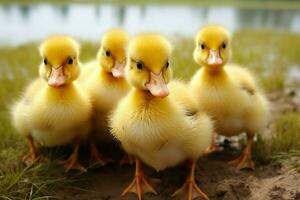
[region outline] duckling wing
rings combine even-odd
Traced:
[[[12,123],[13,125],[20,134],[27,135],[29,134],[28,123],[27,121],[28,117],[28,110],[31,106],[33,101],[40,89],[43,85],[43,81],[42,79],[38,79],[33,81],[27,86],[20,100],[16,102],[12,105],[10,109],[11,111]]]
[[[185,145],[189,153],[188,154],[190,158],[192,158],[196,159],[200,156],[204,154],[205,151],[209,146],[212,140],[213,128],[213,122],[211,118],[207,115],[206,114],[199,111],[196,112],[196,113],[190,116],[186,116],[187,119],[189,123],[189,130],[191,130],[186,133],[185,140],[187,144],[188,145]]]
[[[262,129],[266,123],[269,117],[269,104],[267,99],[256,83],[255,77],[246,69],[241,67],[233,66],[229,68],[227,68],[228,71],[229,69],[232,76],[232,79],[237,81],[238,83],[239,88],[247,94],[249,98],[248,97],[249,102],[248,106],[246,108],[243,118],[242,118],[245,124],[245,126],[248,131],[255,132]]]
[[[226,69],[232,78],[232,80],[237,81],[237,83],[239,87],[242,91],[244,91],[250,96],[252,96],[258,92],[259,92],[259,89],[256,83],[256,81],[254,77],[255,76],[251,74],[251,72],[244,68],[234,65],[232,66],[226,67]]]
[[[188,91],[188,87],[187,84],[181,81],[175,80],[177,81],[171,81],[169,85],[170,91],[170,95],[184,112],[186,116],[191,116],[195,114],[198,110],[198,106],[196,101]]]

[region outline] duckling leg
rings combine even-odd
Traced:
[[[207,154],[212,153],[218,151],[219,151],[219,149],[215,142],[216,137],[216,133],[213,133],[212,140],[210,145],[206,150],[206,152]]]
[[[137,157],[135,162],[136,164],[135,178],[134,179],[128,187],[123,191],[122,196],[124,196],[128,193],[132,192],[137,194],[139,200],[141,200],[144,193],[150,192],[151,193],[157,194],[150,182],[152,181],[151,179],[147,177],[143,174],[141,161],[140,161]]]
[[[124,153],[122,159],[121,158],[120,163],[121,167],[123,165],[127,165],[125,164],[131,165],[135,162],[134,157],[130,155],[125,152]]]
[[[181,187],[175,191],[172,195],[172,197],[178,196],[179,195],[185,191],[187,191],[187,198],[188,200],[192,200],[195,198],[199,197],[204,200],[208,200],[209,199],[205,193],[198,187],[195,181],[195,174],[196,162],[194,161],[189,161],[190,163],[190,173],[182,187]]]
[[[229,162],[232,166],[234,166],[239,169],[249,168],[253,170],[255,169],[255,165],[253,161],[252,160],[252,146],[253,142],[254,134],[250,133],[247,133],[247,138],[248,138],[246,147],[243,152],[241,156],[234,160]]]
[[[90,141],[90,148],[91,152],[90,159],[90,164],[92,165],[101,164],[99,165],[103,166],[111,162],[112,162],[112,160],[108,158],[105,158],[98,150],[96,145],[94,141]]]
[[[39,154],[37,149],[34,144],[34,142],[32,136],[27,136],[26,139],[28,144],[29,150],[28,154],[26,154],[26,155],[22,157],[22,161],[27,165],[30,165],[31,164],[38,158]]]
[[[67,172],[72,169],[75,170],[79,170],[83,172],[84,172],[88,171],[79,163],[78,158],[78,153],[80,145],[80,137],[76,137],[74,143],[73,152],[68,159],[63,161],[59,161],[59,164],[62,164],[66,170],[66,172]]]

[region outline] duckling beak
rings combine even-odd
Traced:
[[[62,67],[56,68],[52,67],[51,69],[51,73],[48,79],[48,85],[54,87],[58,87],[65,84],[66,80],[66,76],[65,76],[63,71],[63,67],[61,66]]]
[[[148,83],[145,85],[149,90],[152,95],[158,97],[163,98],[169,95],[169,91],[167,85],[164,80],[162,72],[158,73],[160,74],[156,74],[152,72],[151,71],[150,79],[149,83]]]
[[[210,50],[209,53],[208,57],[206,61],[208,65],[212,65],[216,66],[217,65],[221,65],[223,62],[222,58],[221,58],[219,50]]]
[[[113,76],[116,78],[123,78],[124,76],[124,70],[126,63],[125,61],[119,62],[120,61],[116,61],[114,65],[114,66],[111,71]]]

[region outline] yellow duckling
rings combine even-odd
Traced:
[[[185,90],[181,95],[186,96],[186,87],[178,82],[173,83],[173,88],[169,91],[167,84],[169,83],[172,73],[169,62],[171,51],[171,45],[165,38],[155,34],[146,34],[135,37],[130,43],[128,50],[128,60],[126,68],[126,77],[133,87],[130,93],[120,101],[110,118],[110,125],[112,133],[121,143],[127,153],[136,157],[136,168],[135,177],[133,181],[124,191],[122,195],[132,192],[136,193],[140,200],[144,192],[149,192],[156,193],[150,183],[150,179],[143,175],[143,171],[141,165],[141,160],[157,170],[162,170],[169,167],[175,166],[184,161],[190,162],[190,173],[184,185],[172,195],[177,195],[186,189],[188,193],[188,199],[190,200],[194,197],[199,196],[204,199],[208,199],[196,184],[194,178],[195,164],[199,156],[203,154],[205,150],[210,144],[213,126],[209,117],[195,110],[191,115],[186,113],[193,101],[191,96],[180,98],[178,94],[171,94],[175,91]],[[191,103],[185,104],[183,98]]]
[[[196,47],[194,51],[194,60],[203,67],[195,74],[190,83],[191,93],[195,95],[201,109],[211,115],[215,121],[216,132],[225,136],[234,136],[243,132],[247,133],[248,140],[247,145],[242,155],[238,158],[230,163],[238,168],[250,168],[254,169],[254,165],[251,152],[254,134],[258,132],[265,126],[268,117],[268,103],[265,97],[258,87],[252,75],[246,69],[236,66],[225,65],[229,60],[231,56],[231,46],[228,32],[223,28],[219,26],[207,26],[200,30],[196,37]],[[210,149],[214,149],[215,147],[213,142]]]
[[[43,60],[39,67],[40,78],[32,82],[25,91],[23,96],[14,106],[12,110],[12,118],[14,126],[20,134],[24,135],[27,139],[29,147],[29,154],[23,157],[25,163],[30,163],[38,158],[38,151],[34,144],[34,140],[43,146],[50,147],[65,145],[74,142],[74,151],[68,160],[61,162],[67,170],[74,169],[85,170],[77,160],[77,156],[80,143],[80,139],[88,134],[90,129],[91,104],[86,96],[78,87],[74,82],[78,77],[80,73],[79,50],[79,45],[72,38],[65,36],[54,36],[49,38],[40,45],[40,53]]]
[[[91,98],[94,110],[93,121],[93,134],[90,139],[91,149],[91,163],[98,163],[104,165],[110,160],[103,157],[98,151],[95,144],[96,137],[104,141],[112,141],[113,139],[110,133],[109,133],[107,121],[108,114],[122,97],[126,95],[130,88],[129,85],[124,77],[124,70],[126,63],[126,49],[129,38],[129,36],[125,31],[119,30],[112,30],[105,33],[101,41],[101,46],[98,53],[96,61],[88,63],[83,69],[83,74],[80,80],[82,82],[84,90],[88,93]]]

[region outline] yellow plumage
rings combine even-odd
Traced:
[[[85,93],[73,82],[78,76],[80,71],[78,58],[79,52],[79,45],[72,39],[65,36],[53,36],[46,40],[40,47],[40,51],[44,61],[40,66],[40,78],[34,81],[28,86],[20,100],[12,107],[12,119],[14,127],[23,135],[29,138],[32,138],[42,145],[48,147],[64,145],[72,142],[76,138],[86,137],[90,129],[91,105],[90,101]],[[55,68],[63,70],[56,73]],[[51,83],[50,79],[54,80]]]
[[[99,137],[105,140],[110,140],[112,139],[108,131],[107,124],[107,115],[114,107],[121,98],[126,95],[130,88],[125,78],[117,78],[113,75],[112,70],[117,62],[125,65],[126,57],[126,50],[127,44],[129,37],[127,33],[121,30],[114,30],[106,32],[101,41],[101,46],[98,53],[96,61],[92,61],[88,63],[83,66],[83,72],[81,77],[79,81],[81,84],[83,89],[88,93],[91,98],[94,110],[93,123],[93,128]],[[109,51],[109,54],[105,53]]]
[[[186,94],[187,88],[183,83],[176,81],[170,83],[170,96],[163,99],[152,96],[149,92],[145,90],[145,83],[149,82],[149,71],[163,71],[166,83],[171,79],[171,72],[170,67],[166,68],[165,64],[168,60],[171,52],[171,46],[165,39],[157,35],[141,35],[133,40],[129,47],[129,59],[142,61],[144,65],[144,70],[136,70],[135,62],[129,61],[126,68],[129,81],[136,87],[124,98],[119,103],[114,113],[111,117],[111,122],[112,132],[117,139],[120,140],[126,151],[130,154],[136,155],[144,161],[158,170],[175,165],[187,159],[191,158],[195,159],[202,154],[210,142],[210,138],[212,130],[212,123],[208,117],[198,112],[197,105],[193,98]],[[190,117],[186,115],[187,110],[191,110],[193,115]]]
[[[197,113],[192,116],[185,116],[184,110],[176,102],[171,96],[164,99],[153,98],[143,91],[133,90],[126,98],[122,99],[111,119],[112,134],[121,142],[125,150],[130,154],[140,157],[144,162],[158,170],[162,170],[168,167],[174,166],[188,159],[197,159],[209,145],[211,140],[212,124],[209,118],[203,114]]]
[[[260,131],[265,125],[268,118],[268,103],[263,93],[257,85],[253,75],[246,69],[236,65],[228,65],[224,66],[230,58],[231,54],[229,36],[227,32],[224,28],[217,26],[208,26],[200,30],[196,37],[196,47],[194,53],[194,58],[197,63],[203,66],[194,76],[190,83],[190,88],[191,94],[194,94],[201,110],[205,111],[212,116],[215,121],[216,129],[217,133],[226,136],[233,136],[243,132],[247,132],[249,138],[252,138],[254,134]],[[254,165],[251,164],[247,166],[253,168]]]
[[[121,100],[110,117],[110,123],[111,131],[115,138],[120,141],[126,152],[137,157],[136,164],[136,176],[134,182],[122,193],[125,194],[130,191],[135,191],[133,187],[137,187],[136,192],[140,200],[143,193],[143,183],[150,192],[155,192],[153,188],[149,184],[142,174],[139,159],[158,170],[162,170],[169,167],[175,166],[184,161],[191,160],[191,173],[186,184],[196,189],[195,195],[197,192],[202,197],[207,199],[206,195],[195,185],[194,178],[195,162],[199,156],[203,154],[210,143],[213,130],[213,124],[209,117],[199,111],[196,101],[187,92],[187,87],[184,83],[177,81],[170,84],[170,96],[167,85],[171,79],[172,72],[169,65],[169,59],[171,55],[171,46],[167,40],[159,35],[149,34],[145,34],[136,37],[130,43],[128,50],[128,60],[126,68],[127,79],[134,87],[128,95]],[[191,189],[188,193],[194,193]]]
[[[217,133],[227,136],[232,136],[249,131],[254,133],[262,129],[266,123],[268,110],[268,104],[266,99],[262,93],[252,80],[250,73],[242,68],[238,68],[235,66],[226,66],[221,74],[212,77],[206,74],[204,68],[200,69],[196,74],[191,81],[191,93],[195,95],[201,110],[204,110],[211,115],[215,121]]]

